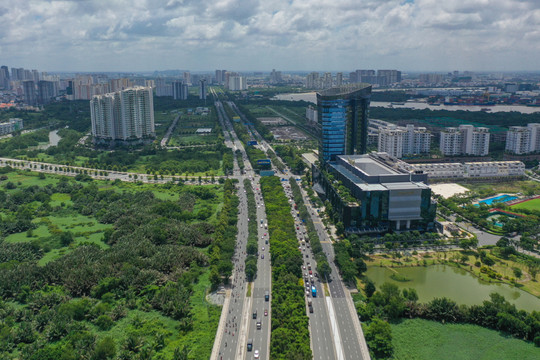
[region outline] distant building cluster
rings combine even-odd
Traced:
[[[526,154],[537,152],[540,152],[540,124],[536,123],[529,123],[526,127],[520,126],[511,126],[508,131],[506,137],[506,151],[517,155]]]
[[[95,143],[112,145],[118,142],[139,142],[155,138],[154,121],[153,96],[151,87],[133,87],[112,93],[94,96],[90,102],[92,131]]]
[[[272,71],[270,75],[269,83],[272,84],[278,84],[282,82],[282,75],[281,71],[277,71],[274,69],[272,69]]]
[[[113,79],[109,79],[105,76],[101,75],[80,75],[71,80],[68,80],[66,91],[66,95],[73,100],[90,100],[96,95],[100,95],[123,90],[136,86],[154,87],[154,80],[139,79],[135,80],[125,78]]]
[[[489,139],[490,141],[489,129],[484,127],[475,127],[472,125],[460,125],[459,128],[449,127],[440,132],[440,151],[446,156],[472,155],[477,156],[486,156],[489,152]]]
[[[410,124],[405,127],[399,127],[396,125],[391,125],[384,127],[379,127],[378,134],[378,151],[388,153],[391,157],[401,158],[408,155],[423,154],[429,154],[431,143],[431,133],[424,127],[415,128],[415,126]]]
[[[402,78],[401,71],[395,70],[357,70],[350,73],[349,76],[349,83],[368,83],[373,85],[384,86],[389,86],[389,85],[401,82]]]
[[[6,122],[0,123],[0,136],[6,135],[14,132],[23,129],[23,120],[19,118],[11,118]]]
[[[307,75],[305,85],[307,89],[326,89],[334,87],[339,87],[343,85],[343,74],[338,72],[334,78],[330,72],[325,72],[322,76],[317,72],[313,72]]]

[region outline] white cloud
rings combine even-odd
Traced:
[[[148,70],[170,68],[189,68],[195,70],[226,68],[241,70],[272,68],[280,69],[349,70],[365,67],[373,68],[388,67],[406,70],[495,70],[499,69],[536,70],[540,49],[537,45],[540,38],[540,2],[536,0],[303,0],[56,0],[4,0],[0,6],[0,55],[4,64],[47,70]]]

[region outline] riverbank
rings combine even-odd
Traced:
[[[482,263],[478,252],[461,250],[411,253],[407,256],[394,254],[383,254],[371,255],[365,261],[368,267],[398,268],[415,267],[426,267],[436,265],[448,265],[466,271],[478,279],[488,284],[504,284],[526,292],[540,299],[540,282],[533,279],[530,268],[524,260],[514,255],[510,255],[508,259],[503,259],[497,256],[493,249],[485,249],[487,256],[494,261],[492,265],[488,266]],[[399,281],[407,286],[407,281],[402,278],[402,273]]]

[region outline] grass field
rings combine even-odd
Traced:
[[[510,208],[515,209],[537,210],[540,210],[540,199],[533,199],[528,201],[527,201],[511,206],[510,207]]]
[[[540,183],[533,181],[511,181],[513,182],[489,183],[458,183],[461,185],[471,190],[476,192],[481,197],[488,196],[500,193],[518,193],[520,192],[526,194],[528,193],[533,194],[540,194]]]
[[[534,344],[506,336],[496,331],[473,325],[463,324],[442,324],[437,322],[420,319],[410,319],[392,325],[392,330],[395,360],[429,360],[436,359],[443,360],[447,359],[502,360],[515,360],[540,359],[540,348],[535,347]]]

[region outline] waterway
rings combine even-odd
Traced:
[[[540,309],[540,299],[526,292],[506,284],[490,283],[480,280],[464,270],[445,265],[432,265],[434,266],[422,267],[388,268],[375,266],[369,267],[366,274],[375,284],[378,289],[385,281],[395,284],[400,288],[413,288],[417,291],[420,302],[428,302],[435,298],[446,297],[453,300],[459,304],[471,305],[480,304],[485,300],[489,300],[489,293],[496,292],[500,294],[508,301],[515,304],[517,308],[529,311]],[[398,282],[389,277],[394,271],[411,280],[404,282]]]
[[[529,107],[522,105],[502,105],[484,106],[441,105],[437,106],[428,104],[425,102],[405,102],[404,105],[393,105],[389,102],[382,102],[372,101],[370,104],[371,107],[387,107],[391,106],[397,109],[401,108],[420,109],[443,110],[456,111],[460,110],[465,111],[481,111],[482,108],[489,109],[489,112],[512,112],[512,111],[529,114],[531,113],[540,112],[540,107]],[[309,92],[307,93],[293,93],[276,95],[273,99],[278,100],[298,101],[302,100],[316,104],[316,92]]]
[[[57,146],[60,140],[61,140],[61,136],[58,135],[58,130],[53,130],[55,131],[50,131],[48,135],[49,137],[49,143],[41,143],[43,144],[37,146],[37,149],[44,150],[45,150],[52,146]]]

